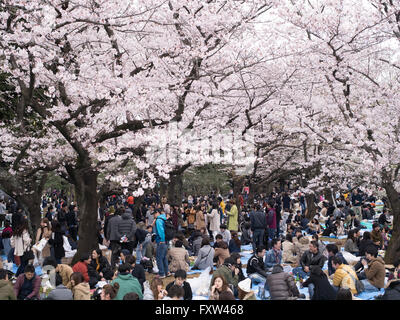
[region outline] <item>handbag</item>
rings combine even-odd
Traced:
[[[34,259],[34,255],[33,251],[30,246],[29,249],[25,251],[21,257],[21,262],[29,262],[27,261],[32,260]]]

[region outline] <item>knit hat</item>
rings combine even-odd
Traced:
[[[251,291],[251,279],[249,278],[244,279],[246,280],[241,281],[238,283],[238,287],[245,292],[247,292],[247,293]]]

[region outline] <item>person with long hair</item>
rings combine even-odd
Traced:
[[[48,240],[51,236],[51,226],[49,221],[47,218],[43,218],[40,223],[40,225],[36,233],[35,245],[32,248],[33,251],[38,260],[43,261],[46,257],[50,256],[50,248],[48,244],[47,245]]]
[[[327,275],[324,273],[319,265],[310,265],[310,277],[306,281],[302,283],[302,287],[308,287],[309,289],[310,300],[336,300],[337,293],[333,286],[329,282]]]
[[[358,231],[358,229],[353,229],[348,232],[348,237],[344,246],[344,250],[356,256],[360,255],[359,254],[359,249],[357,245],[357,239],[356,235]]]
[[[64,241],[63,237],[64,233],[62,230],[62,226],[61,225],[58,221],[54,220],[52,222],[52,232],[51,237],[50,237],[48,242],[52,247],[52,254],[58,264],[61,264],[61,259],[66,256],[65,255],[64,245]]]
[[[90,300],[90,289],[89,285],[85,280],[82,273],[78,272],[75,272],[70,276],[71,290],[72,291],[74,300]]]
[[[108,284],[103,286],[101,293],[101,300],[114,300],[117,295],[119,289],[119,285],[117,282],[113,284],[114,285]]]
[[[93,250],[91,255],[93,256],[89,265],[95,270],[98,275],[98,280],[106,279],[107,280],[111,280],[113,276],[113,272],[109,263],[107,259],[102,254],[102,250],[98,248],[94,250]]]
[[[223,276],[219,276],[215,276],[211,285],[210,295],[209,293],[210,300],[220,300],[219,296],[220,296],[221,293],[225,291],[229,291],[233,294],[232,290],[229,287],[227,282]]]
[[[163,287],[163,282],[160,278],[156,276],[152,280],[149,287],[147,280],[144,285],[145,289],[144,290],[143,300],[162,300],[168,293]]]
[[[29,262],[22,258],[25,252],[29,251],[32,240],[29,234],[28,220],[22,219],[21,223],[17,227],[10,240],[12,249],[14,247],[14,256],[15,262],[19,267],[15,275],[17,277],[24,272],[25,267]]]

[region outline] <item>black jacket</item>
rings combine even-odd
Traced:
[[[140,283],[142,288],[142,292],[144,291],[144,287],[143,285],[146,280],[145,273],[145,271],[143,265],[139,264],[135,264],[135,266],[133,270],[132,271],[132,275],[138,279],[139,283]]]
[[[97,264],[96,260],[92,259],[90,263],[90,266],[99,274],[99,273],[103,273],[103,277],[107,280],[111,280],[113,276],[113,272],[109,263],[106,257],[102,256],[100,257],[99,258],[99,267],[97,270]],[[98,279],[99,281],[101,278],[99,275]]]
[[[64,257],[65,255],[65,251],[63,245],[64,242],[63,237],[63,233],[61,232],[54,232],[54,240],[52,236],[48,241],[48,242],[52,247],[53,245],[55,257],[56,259],[60,259]]]
[[[261,211],[255,211],[250,214],[251,230],[262,229],[266,229],[266,216],[265,212]]]
[[[248,275],[253,273],[257,273],[266,278],[267,278],[267,273],[266,273],[264,264],[263,259],[262,257],[258,257],[258,256],[254,254],[248,261],[247,266],[247,270],[246,270]]]
[[[310,265],[317,265],[321,267],[321,269],[322,269],[327,258],[319,252],[315,255],[310,252],[310,250],[308,250],[304,252],[300,260],[300,264],[304,271],[304,267],[306,266],[310,267]]]
[[[75,216],[75,212],[73,211],[69,211],[65,216],[67,225],[70,226],[76,226],[77,224],[76,218]]]
[[[382,300],[400,300],[400,279],[398,280],[392,280],[389,284],[385,291],[384,295],[382,296]]]
[[[192,300],[192,292],[190,284],[185,281],[183,282],[184,296],[184,300]],[[166,291],[167,291],[174,285],[174,281],[173,281],[166,286]]]
[[[374,245],[373,241],[370,239],[366,239],[368,240],[361,240],[359,246],[359,256],[365,256],[365,251],[368,246],[373,245]]]
[[[317,276],[313,274],[311,274],[309,278],[303,283],[303,286],[306,287],[310,284],[314,284],[315,288],[314,289],[314,293],[312,297],[310,297],[310,300],[336,300],[336,296],[337,294],[336,292],[329,282],[329,281],[326,275],[321,276]]]

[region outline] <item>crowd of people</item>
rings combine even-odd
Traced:
[[[190,300],[194,297],[187,272],[209,270],[211,275],[208,294],[209,300],[252,300],[261,299],[282,300],[307,298],[299,289],[308,287],[309,300],[355,299],[362,292],[386,289],[381,299],[400,299],[400,284],[399,261],[394,264],[387,281],[385,264],[379,252],[386,249],[392,232],[390,212],[384,202],[357,189],[350,193],[338,195],[334,202],[322,198],[314,198],[317,209],[312,219],[308,219],[306,200],[302,193],[290,194],[286,192],[256,195],[251,204],[246,191],[236,200],[231,193],[226,197],[212,193],[206,196],[187,196],[181,204],[168,203],[168,199],[157,194],[147,194],[139,201],[132,196],[112,195],[99,205],[96,229],[98,244],[92,251],[81,255],[79,261],[73,265],[69,263],[77,248],[80,217],[79,208],[61,192],[53,191],[43,196],[42,206],[43,216],[35,237],[31,237],[27,218],[22,209],[12,200],[0,202],[0,209],[11,215],[11,219],[3,219],[2,248],[7,264],[12,263],[18,267],[16,272],[0,268],[0,299],[104,300]],[[250,246],[252,254],[244,268],[241,262],[242,246]],[[347,238],[341,247],[334,243],[324,244],[320,237]],[[50,292],[44,291],[43,275],[55,281]],[[360,222],[375,219],[370,233]],[[359,259],[353,266],[345,260],[347,253]],[[36,266],[44,271],[42,276],[36,275]],[[252,289],[256,285],[263,289],[256,294]]]

